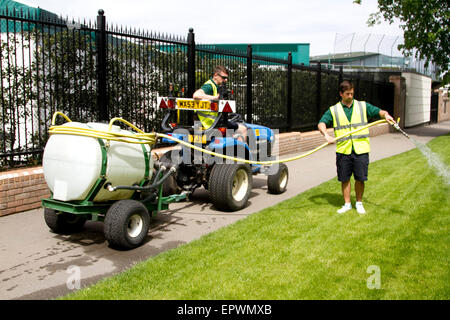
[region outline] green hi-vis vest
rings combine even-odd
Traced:
[[[211,127],[218,115],[218,113],[216,112],[200,111],[196,111],[197,114],[200,121],[205,129],[207,129]],[[209,84],[212,86],[213,90],[213,94],[215,97],[218,93],[217,87],[215,83],[211,80],[209,80],[205,82],[205,84]]]
[[[331,113],[333,118],[333,122],[335,137],[341,136],[351,131],[356,130],[368,124],[367,118],[366,105],[365,101],[360,101],[354,100],[353,110],[350,124],[347,117],[340,102],[330,108]],[[352,145],[356,154],[361,154],[370,152],[369,129],[367,128],[337,141],[336,150],[337,153],[346,154],[352,154]]]

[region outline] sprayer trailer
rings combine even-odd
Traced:
[[[45,222],[53,232],[65,234],[80,231],[87,220],[104,222],[104,235],[111,246],[123,249],[132,249],[142,244],[148,234],[150,219],[161,210],[167,210],[170,203],[186,199],[197,188],[204,186],[209,192],[211,201],[216,208],[223,211],[238,211],[247,205],[252,186],[252,176],[261,173],[268,175],[267,183],[269,192],[275,194],[283,193],[287,189],[288,171],[286,164],[262,165],[256,162],[271,159],[274,139],[274,131],[264,126],[244,123],[236,112],[235,102],[227,100],[213,101],[203,101],[181,98],[158,98],[159,108],[168,110],[161,124],[166,134],[146,134],[121,118],[113,118],[109,124],[91,122],[87,123],[73,122],[58,111],[53,117],[50,137],[44,149],[43,160],[44,176],[52,196],[42,200]],[[179,120],[181,110],[198,111],[212,111],[218,114],[213,124],[207,129],[198,126],[199,122],[195,122],[193,126],[182,126],[176,121],[169,121],[174,117]],[[180,144],[178,148],[168,152],[155,162],[150,152],[158,137],[162,137],[162,142]],[[240,123],[247,128],[247,138],[239,139],[228,131],[229,120]],[[69,121],[60,126],[54,126],[57,113],[62,115]],[[113,123],[120,120],[140,133],[122,129]],[[216,155],[229,155],[228,162]],[[209,157],[203,156],[209,152],[215,153]],[[201,159],[196,158],[195,147]]]
[[[151,217],[161,210],[168,209],[169,203],[186,199],[186,193],[162,197],[162,183],[174,172],[153,161],[150,144],[141,144],[129,143],[125,140],[116,141],[75,134],[55,134],[50,136],[44,150],[43,161],[44,176],[52,196],[42,200],[45,222],[53,232],[64,234],[73,233],[81,230],[87,220],[104,221],[104,235],[111,246],[123,249],[131,249],[140,246],[147,236]],[[107,124],[97,123],[67,122],[60,128],[73,131],[82,130],[108,130],[118,134],[135,134],[114,125],[109,129]]]

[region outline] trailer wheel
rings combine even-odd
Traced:
[[[87,219],[84,216],[80,215],[62,212],[47,208],[44,208],[44,219],[48,227],[54,232],[60,234],[68,234],[80,231],[83,227]]]
[[[271,175],[268,176],[267,184],[269,193],[276,194],[280,194],[286,191],[289,176],[287,167],[284,163],[280,163],[279,166],[278,170],[275,174]]]
[[[236,211],[244,208],[248,201],[252,186],[252,174],[249,166],[245,164],[216,164],[211,171],[208,184],[211,201],[218,210],[231,211]]]
[[[150,221],[150,216],[146,207],[140,202],[133,200],[121,200],[114,203],[107,211],[104,222],[104,233],[106,238],[111,246],[123,249],[132,249],[138,247],[144,240],[148,233]]]

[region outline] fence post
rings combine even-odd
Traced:
[[[194,29],[190,27],[187,40],[187,47],[188,63],[187,70],[188,74],[187,87],[187,97],[191,98],[196,90],[195,85],[195,63],[196,65],[195,58],[195,38]]]
[[[287,107],[288,127],[288,131],[291,132],[292,130],[293,123],[292,102],[292,52],[288,52],[288,58],[287,79]]]
[[[97,63],[96,67],[97,73],[97,107],[99,111],[99,121],[108,121],[109,119],[108,104],[106,76],[107,76],[106,71],[106,25],[104,13],[104,10],[100,9],[98,12],[97,21],[96,43],[97,51]]]
[[[252,103],[252,58],[253,60],[252,53],[252,47],[250,43],[247,48],[247,89],[246,87],[247,93],[247,107],[246,122],[248,123],[252,123],[252,116],[253,112]]]
[[[321,115],[321,106],[322,102],[321,95],[321,85],[322,81],[321,73],[322,71],[321,64],[322,63],[318,62],[317,67],[317,78],[316,76],[317,82],[316,84],[317,88],[316,111],[316,117],[317,123],[320,119]]]
[[[360,85],[361,73],[358,71],[356,74],[356,84],[354,80],[352,81],[355,88],[354,91],[355,96],[356,96],[362,100],[367,100],[362,98],[362,95],[360,91]]]

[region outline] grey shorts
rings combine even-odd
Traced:
[[[348,155],[336,153],[336,160],[337,172],[338,180],[342,182],[349,181],[353,173],[355,180],[360,181],[367,181],[368,177],[369,153],[359,154],[353,152]]]

